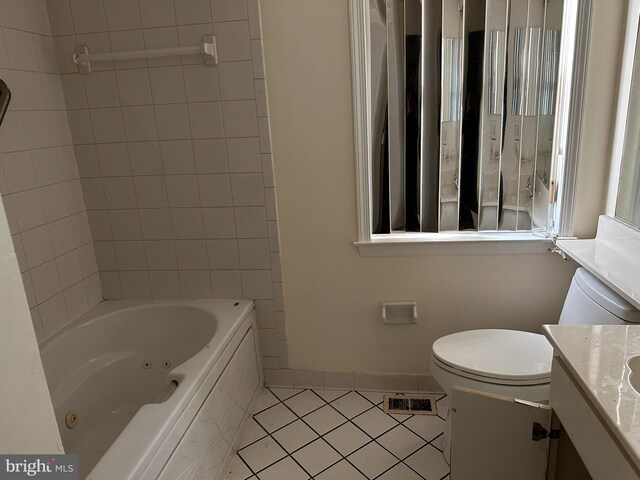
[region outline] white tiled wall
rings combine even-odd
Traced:
[[[47,0],[50,21],[88,215],[105,299],[244,297],[256,300],[264,367],[272,370],[287,365],[277,220],[258,0]],[[214,33],[217,38],[220,65],[206,68],[199,56],[94,63],[92,75],[80,75],[69,58],[77,44],[87,44],[91,52],[133,50],[198,45],[203,35]]]
[[[56,57],[44,0],[1,0],[0,5],[0,76],[9,86],[13,94],[9,111],[0,130],[0,189],[16,251],[37,337],[42,340],[101,300],[101,289],[87,215],[84,203]]]

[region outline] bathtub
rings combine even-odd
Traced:
[[[41,344],[41,355],[65,452],[79,454],[80,478],[98,480],[159,479],[215,479],[222,476],[222,469],[252,400],[262,383],[253,302],[245,300],[179,300],[143,302],[117,301],[102,302]]]

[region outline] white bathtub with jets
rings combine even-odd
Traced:
[[[165,479],[214,479],[222,476],[225,461],[252,400],[262,383],[253,302],[245,300],[178,300],[144,302],[104,301],[41,344],[42,359],[65,451],[79,455],[80,477],[93,480]]]

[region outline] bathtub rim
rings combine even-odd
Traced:
[[[52,347],[59,338],[73,329],[86,325],[121,312],[127,312],[146,309],[157,306],[189,306],[201,310],[207,310],[204,306],[213,302],[239,302],[239,307],[245,308],[253,304],[253,300],[241,299],[180,299],[146,300],[109,300],[105,299],[94,306],[63,327],[41,341],[39,344],[41,355]]]

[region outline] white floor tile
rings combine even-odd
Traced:
[[[304,390],[303,389],[297,388],[286,388],[270,387],[269,390],[277,397],[281,400],[285,400],[290,397]]]
[[[245,461],[254,472],[259,471],[285,457],[286,453],[271,437],[267,437],[252,444],[245,448],[238,451],[238,455]]]
[[[319,439],[296,452],[292,455],[305,469],[309,473],[314,476],[331,465],[337,462],[341,459],[340,455],[333,449],[322,439]]]
[[[327,402],[331,402],[336,399],[347,394],[349,392],[342,390],[314,390],[314,392],[324,399]]]
[[[444,451],[444,435],[441,435],[429,443],[441,451]]]
[[[377,439],[378,444],[379,443],[397,457],[403,459],[415,452],[425,445],[426,441],[403,426],[399,425]]]
[[[273,436],[278,442],[281,445],[290,453],[318,438],[318,435],[301,420],[297,420],[274,433]]]
[[[237,455],[234,455],[230,461],[226,474],[223,478],[226,480],[244,480],[251,476],[252,473]]]
[[[270,433],[280,428],[293,421],[297,418],[287,407],[282,404],[278,404],[254,416],[255,420]]]
[[[376,443],[372,442],[347,457],[350,462],[354,465],[369,478],[374,478],[394,465],[398,460]]]
[[[253,407],[253,412],[256,413],[261,411],[274,405],[279,402],[278,398],[268,389],[266,387],[260,394],[256,400]]]
[[[325,435],[324,439],[344,456],[346,456],[367,443],[371,441],[370,437],[363,432],[351,423],[347,423],[343,425]]]
[[[439,416],[425,415],[415,415],[402,424],[429,442],[439,435],[444,431],[445,422]]]
[[[384,395],[384,393],[380,392],[359,392],[360,394],[366,398],[371,402],[376,405],[380,405],[383,401]]]
[[[423,480],[423,478],[413,471],[403,463],[400,463],[395,466],[376,479],[377,480]],[[428,480],[431,480],[431,477],[427,477]]]
[[[307,390],[284,401],[285,404],[299,416],[301,417],[317,409],[326,404],[324,400],[310,390]]]
[[[242,432],[240,434],[240,439],[239,448],[242,448],[266,436],[267,434],[264,430],[253,418],[249,418],[244,424],[242,428]]]
[[[428,479],[439,479],[445,476],[449,471],[449,467],[445,461],[442,453],[432,446],[429,444],[403,461],[422,476]]]
[[[348,418],[352,418],[368,409],[372,408],[371,402],[368,401],[355,392],[349,392],[348,394],[339,398],[331,403],[335,408]]]
[[[448,414],[449,404],[449,396],[444,396],[446,397],[442,398],[436,402],[437,410],[437,414],[444,419],[446,419]]]
[[[375,407],[354,418],[352,421],[369,435],[374,438],[389,430],[399,423],[379,409]]]
[[[289,457],[287,457],[259,473],[257,477],[261,480],[306,480],[310,478],[304,470]]]
[[[303,417],[304,421],[314,430],[321,435],[323,435],[333,429],[343,424],[347,421],[343,416],[331,407],[327,405]]]
[[[355,468],[344,459],[315,477],[316,480],[366,480],[366,477],[364,476]],[[400,480],[400,476],[395,480]]]
[[[442,446],[442,432],[445,422],[439,416],[422,416],[386,415],[382,409],[383,393],[328,390],[310,390],[287,388],[272,388],[263,390],[254,405],[254,416],[246,421],[240,434],[238,455],[233,457],[223,480],[307,480],[311,478],[318,480],[408,480],[439,480],[448,475],[449,468],[438,448]],[[437,403],[440,415],[447,410],[448,399],[443,396]],[[322,406],[326,401],[332,404]]]

